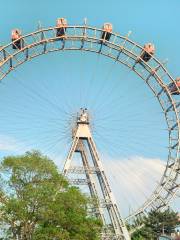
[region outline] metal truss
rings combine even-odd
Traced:
[[[180,100],[178,100],[177,96],[172,95],[168,87],[172,83],[176,85],[174,78],[169,73],[163,64],[156,57],[152,56],[150,61],[144,62],[140,57],[143,47],[137,43],[129,39],[129,35],[124,36],[114,33],[112,33],[110,40],[102,42],[102,29],[89,26],[85,25],[79,25],[67,26],[65,38],[56,37],[56,27],[44,28],[23,36],[24,45],[22,49],[14,50],[12,48],[12,43],[0,47],[0,81],[4,78],[17,67],[35,57],[52,52],[59,51],[81,51],[92,52],[103,55],[110,58],[116,62],[125,65],[142,79],[149,87],[159,102],[165,117],[167,124],[167,128],[169,132],[169,150],[166,168],[162,177],[158,185],[152,194],[140,208],[126,219],[129,220],[140,215],[145,213],[151,209],[164,209],[168,204],[176,195],[176,193],[180,187],[180,161],[179,157],[180,139],[179,133],[180,125],[179,117],[180,107]]]
[[[64,175],[68,178],[71,183],[75,185],[88,184],[89,190],[91,197],[95,202],[92,206],[93,211],[96,217],[100,218],[102,220],[104,229],[103,230],[101,238],[103,240],[130,240],[130,237],[124,221],[122,217],[119,212],[118,208],[106,177],[105,172],[97,151],[96,146],[91,133],[88,114],[86,110],[81,110],[77,119],[76,127],[73,131],[74,133],[72,145],[65,163],[63,171]],[[75,153],[80,153],[82,165],[81,163],[80,167],[73,167],[73,157]],[[84,174],[87,178],[79,178],[79,174]],[[70,178],[75,175],[72,179]],[[81,170],[84,169],[84,171]]]

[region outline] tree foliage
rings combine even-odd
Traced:
[[[20,156],[12,156],[4,158],[1,164],[0,173],[1,180],[0,193],[1,204],[0,205],[0,227],[4,234],[4,239],[43,240],[71,240],[98,240],[101,227],[101,222],[98,220],[88,216],[88,200],[77,188],[69,186],[68,182],[64,178],[59,172],[57,168],[53,162],[45,156],[43,156],[37,151],[32,151]]]
[[[141,223],[143,226],[143,227],[135,231],[132,237],[133,240],[155,240],[162,234],[170,235],[170,234],[175,232],[175,229],[178,225],[178,214],[175,212],[169,209],[166,210],[162,212],[160,211],[153,211],[149,212],[148,216],[147,216],[143,219]]]

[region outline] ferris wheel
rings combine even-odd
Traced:
[[[70,51],[78,52],[83,55],[85,53],[95,53],[98,57],[95,68],[99,63],[99,56],[103,56],[103,59],[107,58],[111,59],[112,63],[125,66],[128,70],[127,75],[132,73],[138,77],[138,79],[142,79],[144,84],[148,86],[152,93],[154,99],[156,99],[160,106],[167,125],[168,150],[167,163],[161,178],[152,193],[147,197],[143,204],[128,215],[124,221],[120,214],[113,209],[114,213],[110,214],[110,218],[114,218],[120,219],[120,231],[114,230],[115,234],[114,239],[130,239],[125,226],[124,222],[137,218],[145,214],[152,209],[159,210],[166,208],[171,200],[178,195],[180,183],[180,162],[179,158],[180,136],[180,128],[179,113],[180,103],[179,99],[180,91],[180,78],[174,79],[169,73],[164,65],[155,56],[155,46],[151,43],[147,43],[143,47],[129,38],[130,34],[123,36],[113,32],[113,26],[109,23],[105,23],[102,28],[90,27],[85,20],[83,25],[68,25],[67,20],[63,18],[59,18],[55,27],[41,28],[24,36],[19,29],[12,30],[12,40],[8,45],[0,47],[0,79],[4,84],[6,79],[12,71],[17,72],[16,68],[23,64],[39,56],[54,52],[60,52],[64,54]],[[73,112],[73,125],[72,129],[76,131],[73,136],[85,125],[89,129],[91,115],[86,114],[86,106],[81,106],[82,108],[77,114]],[[73,140],[74,144],[69,152],[70,156],[77,151],[85,154],[84,143]],[[49,99],[46,93],[43,100],[48,104],[67,115],[66,109],[60,106],[55,106],[53,99]],[[96,163],[99,158],[94,141],[86,143],[91,147],[90,152],[93,152]],[[70,168],[69,163],[65,165],[65,173],[70,172],[81,174],[81,169]],[[95,171],[105,172],[98,164],[98,170],[90,168],[91,174],[98,173]],[[88,130],[85,134],[80,134],[78,139],[89,139]],[[31,85],[31,95],[36,94],[40,98],[43,94],[35,92],[36,90]],[[82,95],[83,87],[81,85],[81,93],[77,93],[74,85],[74,94]],[[113,226],[115,230],[118,222],[115,219]],[[107,91],[105,98],[112,94]],[[105,178],[105,188],[109,185]],[[113,239],[105,237],[109,234],[106,231],[106,236],[102,239]],[[27,88],[22,82],[22,89]],[[111,204],[116,208],[116,204],[112,201]],[[96,105],[96,101],[92,99],[93,105]],[[113,68],[107,73],[110,75]],[[116,91],[116,86],[111,89]],[[105,86],[99,86],[100,90]],[[62,133],[61,138],[65,138]],[[108,189],[108,194],[112,191]],[[125,93],[128,94],[128,88]],[[32,110],[31,115],[35,113]],[[119,146],[114,148],[118,150]],[[48,92],[48,87],[45,91]],[[96,94],[99,95],[99,90]],[[17,126],[12,126],[12,129]],[[83,158],[86,159],[86,154]]]

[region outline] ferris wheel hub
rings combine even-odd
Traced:
[[[79,113],[78,114],[77,120],[77,124],[89,124],[89,114],[87,108],[81,108]]]

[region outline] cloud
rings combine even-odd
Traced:
[[[18,154],[16,153],[21,153],[27,150],[27,149],[24,148],[23,144],[18,141],[18,140],[12,137],[5,135],[0,135],[0,151],[3,152],[8,152]]]
[[[110,182],[111,187],[116,199],[119,206],[124,215],[128,215],[130,212],[135,210],[143,204],[151,194],[155,188],[158,184],[162,176],[165,169],[166,162],[160,159],[155,159],[147,158],[139,156],[135,156],[124,159],[111,159],[105,158],[104,165],[106,171]]]
[[[15,139],[12,138],[7,136],[1,135],[0,136],[0,150],[3,151],[15,151],[17,147],[17,143],[16,143]]]

